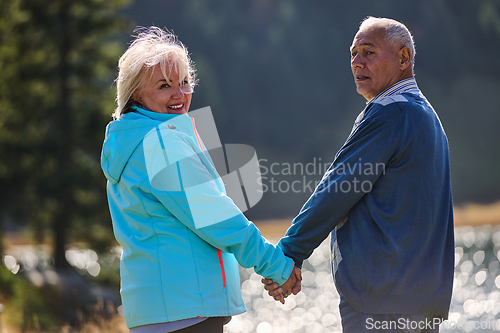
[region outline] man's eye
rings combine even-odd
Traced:
[[[374,54],[374,52],[372,51],[366,51],[366,54],[369,55]]]
[[[355,52],[351,53],[351,58],[354,58],[357,54],[358,53]]]

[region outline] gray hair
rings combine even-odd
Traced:
[[[380,27],[385,28],[385,39],[389,45],[396,47],[409,47],[411,54],[411,58],[412,70],[415,63],[415,53],[416,53],[414,41],[412,35],[406,26],[402,23],[392,19],[384,18],[378,18],[369,16],[362,21],[360,25],[360,29],[365,27],[372,26],[376,26]]]
[[[186,48],[178,39],[175,35],[167,30],[152,26],[148,28],[140,28],[135,30],[138,34],[119,60],[119,72],[116,80],[117,88],[117,94],[116,98],[117,106],[113,114],[113,119],[120,119],[123,114],[130,111],[130,107],[133,102],[132,95],[137,92],[141,93],[142,79],[148,71],[152,73],[151,68],[159,64],[162,72],[166,78],[173,70],[178,71],[179,79],[187,78],[192,90],[196,84],[196,71],[193,63]]]

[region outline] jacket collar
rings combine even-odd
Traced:
[[[411,78],[405,79],[398,82],[393,85],[382,92],[378,95],[367,102],[367,105],[376,102],[376,101],[389,96],[393,96],[402,94],[408,92],[408,93],[419,94],[421,93],[417,85],[415,78]]]
[[[168,121],[178,116],[184,116],[182,115],[174,114],[170,114],[155,112],[148,109],[143,106],[135,105],[134,104],[131,108],[136,112],[137,112],[149,118],[160,121]]]

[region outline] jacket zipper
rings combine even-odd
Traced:
[[[218,256],[221,269],[222,276],[223,282],[223,286],[225,289],[226,285],[226,280],[225,273],[224,269],[223,262],[222,254],[220,249],[217,249]]]
[[[222,254],[220,249],[217,249],[217,252],[220,266],[221,270],[222,277],[223,283],[223,287],[226,288],[226,283],[225,270],[224,270]],[[191,118],[194,132],[198,143],[202,152],[204,152],[203,145],[202,147],[201,141],[196,130],[194,118]]]
[[[204,152],[204,150],[202,146],[201,141],[199,137],[195,126],[195,122],[194,118],[191,118],[192,122],[193,128],[196,138],[201,150]]]

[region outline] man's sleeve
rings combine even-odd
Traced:
[[[378,120],[363,120],[351,134],[344,145],[337,154],[332,164],[313,193],[293,221],[285,236],[280,241],[278,246],[282,248],[285,254],[294,259],[297,266],[301,267],[303,261],[309,257],[313,251],[346,216],[359,200],[375,186],[378,179],[385,173],[385,169],[394,149],[392,144],[395,123]]]

